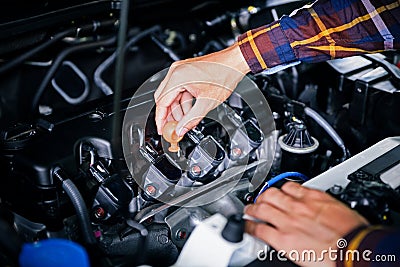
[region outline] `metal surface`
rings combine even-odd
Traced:
[[[326,191],[331,187],[335,185],[339,185],[344,187],[350,182],[347,178],[348,175],[354,172],[395,147],[400,144],[400,136],[396,137],[390,137],[383,140],[354,156],[342,163],[319,175],[307,182],[302,185],[307,187]],[[391,181],[392,185],[395,182]],[[396,180],[400,180],[400,176],[399,178]]]

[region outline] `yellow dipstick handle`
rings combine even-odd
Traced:
[[[183,137],[179,137],[175,130],[177,125],[177,122],[175,121],[170,121],[166,123],[163,129],[163,137],[166,141],[170,143],[170,147],[167,149],[171,152],[177,152],[181,149],[180,148],[178,144],[180,140],[181,141]]]

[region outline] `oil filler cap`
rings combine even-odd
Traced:
[[[245,227],[245,222],[242,218],[242,214],[234,214],[229,217],[227,222],[224,228],[221,233],[223,238],[228,241],[234,243],[238,243],[242,241]]]

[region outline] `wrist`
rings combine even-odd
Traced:
[[[224,50],[225,55],[227,63],[226,64],[245,74],[249,73],[251,70],[247,62],[244,57],[238,44],[239,43],[235,43],[235,44],[231,46]]]
[[[205,55],[200,57],[192,58],[188,60],[185,60],[186,62],[191,61],[198,61],[213,62],[225,65],[236,70],[244,75],[250,72],[251,70],[244,57],[237,42],[231,46],[220,51]]]

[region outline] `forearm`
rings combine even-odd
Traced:
[[[290,15],[268,25],[247,32],[239,37],[238,41],[243,55],[254,73],[267,69],[297,61],[308,62],[319,62],[331,59],[400,48],[400,23],[398,19],[400,15],[399,1],[393,0],[362,0],[358,1],[342,0],[320,0],[311,5],[303,7]]]
[[[220,64],[230,69],[233,69],[241,73],[246,74],[251,71],[239,47],[238,43],[235,44],[217,52],[212,53],[204,55],[205,56],[191,58],[177,62],[179,64],[184,64],[194,62],[207,62]]]

